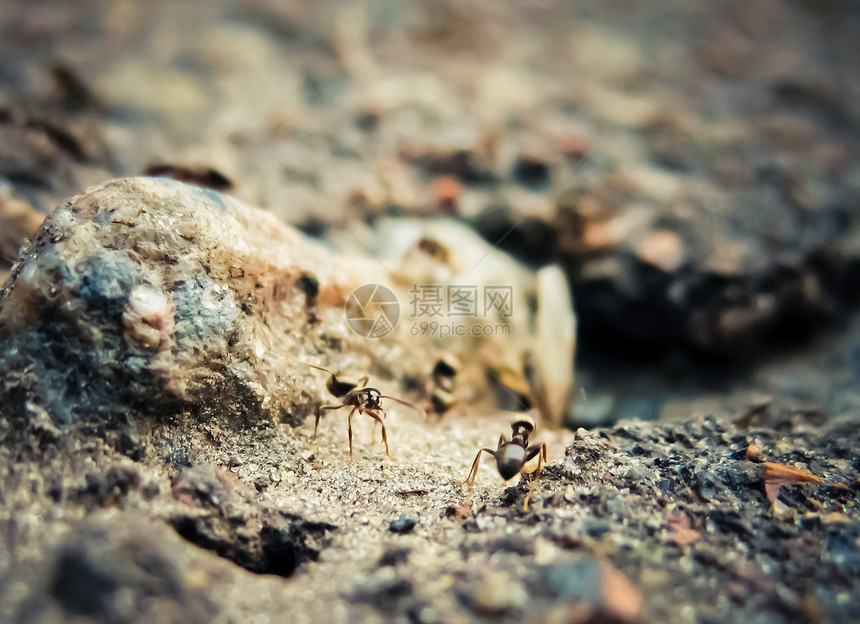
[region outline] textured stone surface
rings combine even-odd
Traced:
[[[44,407],[57,423],[92,422],[116,423],[129,409],[164,415],[187,409],[195,411],[217,408],[220,416],[299,422],[308,413],[313,379],[303,361],[325,338],[350,341],[342,307],[349,292],[377,271],[376,267],[332,260],[327,252],[268,215],[214,192],[168,180],[140,178],[115,181],[71,200],[50,216],[17,266],[0,301],[0,347],[4,394],[11,409],[23,410],[26,401]],[[297,281],[314,275],[321,287],[312,303]]]

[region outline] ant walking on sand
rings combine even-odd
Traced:
[[[535,432],[535,422],[531,416],[523,414],[518,416],[511,423],[512,433],[511,440],[507,441],[503,435],[501,435],[496,449],[483,448],[479,450],[473,463],[468,477],[463,483],[469,485],[474,485],[482,452],[487,452],[495,458],[497,470],[505,481],[511,479],[522,471],[526,463],[537,456],[538,460],[537,472],[538,477],[543,464],[547,461],[547,448],[544,442],[528,445],[530,435]]]
[[[382,439],[386,449],[386,455],[390,457],[386,430],[384,422],[386,414],[380,403],[381,399],[389,399],[407,406],[419,412],[423,410],[408,402],[391,396],[385,395],[375,388],[365,386],[370,377],[365,376],[356,382],[342,378],[338,378],[337,374],[329,369],[311,364],[307,364],[312,368],[327,372],[330,376],[326,384],[329,392],[342,402],[338,404],[320,406],[316,414],[313,441],[316,437],[319,421],[323,411],[334,410],[344,407],[351,407],[348,418],[348,431],[350,460],[353,456],[352,429],[352,416],[357,411],[361,414],[366,414],[382,425]]]

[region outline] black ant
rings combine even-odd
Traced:
[[[394,397],[381,394],[379,390],[365,386],[370,377],[365,376],[356,382],[338,378],[336,373],[323,367],[308,364],[308,366],[328,373],[330,377],[326,384],[327,389],[332,395],[341,400],[340,404],[321,406],[316,414],[313,441],[316,437],[319,421],[323,411],[339,409],[348,406],[352,407],[348,419],[348,429],[350,460],[353,456],[352,431],[352,417],[356,410],[361,414],[367,414],[382,426],[382,439],[386,449],[386,455],[390,457],[385,425],[383,421],[386,415],[380,403],[380,399],[389,399],[407,406],[420,412],[419,408],[410,403]]]
[[[501,435],[496,449],[483,448],[479,450],[473,463],[468,477],[463,483],[470,485],[474,485],[482,452],[487,452],[495,458],[498,472],[506,482],[521,472],[527,462],[537,456],[538,460],[537,474],[539,476],[542,465],[547,461],[547,448],[544,442],[528,445],[529,436],[535,431],[535,422],[529,415],[520,415],[511,424],[512,432],[511,441],[506,441],[505,436]]]
[[[430,397],[430,411],[441,417],[455,405],[457,401],[455,395],[456,379],[459,369],[459,363],[452,355],[445,355],[435,363],[432,373],[432,382],[428,384],[427,390]]]

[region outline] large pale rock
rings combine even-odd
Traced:
[[[497,400],[530,395],[548,425],[561,422],[573,374],[552,385],[545,378],[546,363],[560,361],[569,372],[575,340],[553,340],[554,326],[573,327],[573,315],[563,282],[562,307],[541,320],[547,336],[535,349],[533,312],[527,301],[535,297],[542,312],[554,293],[536,292],[534,274],[482,241],[467,228],[453,223],[403,220],[343,258],[264,212],[219,193],[167,179],[132,178],[113,181],[73,198],[50,215],[22,255],[0,297],[0,405],[34,423],[34,415],[46,412],[56,424],[95,422],[120,426],[144,423],[136,414],[205,416],[206,420],[301,423],[322,401],[331,402],[320,375],[308,363],[373,379],[370,385],[429,407],[434,363],[448,353],[462,361],[453,403],[484,404],[478,411],[493,411]],[[456,290],[472,294],[466,312],[440,306],[443,317],[421,315],[415,293],[424,287],[451,298]],[[352,293],[365,284],[382,285],[391,301],[363,301]],[[507,293],[507,304],[497,310],[480,306],[496,291]],[[532,365],[541,375],[542,385],[534,386],[526,371]],[[500,394],[489,391],[496,379],[508,389]],[[377,323],[393,305],[399,314]],[[547,388],[559,395],[548,409]],[[358,313],[367,321],[364,326],[349,315]]]
[[[309,360],[337,367],[341,363],[328,361],[332,353],[372,355],[387,344],[356,336],[346,325],[343,306],[351,290],[363,283],[381,280],[379,266],[368,260],[341,261],[270,215],[215,192],[165,179],[135,178],[114,181],[71,199],[49,216],[15,267],[0,300],[0,399],[14,414],[44,407],[56,423],[124,421],[129,409],[159,414],[209,410],[223,415],[275,418],[295,423],[320,401],[319,382],[304,363]]]

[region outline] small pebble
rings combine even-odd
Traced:
[[[511,577],[507,572],[493,571],[485,574],[472,593],[472,606],[477,612],[488,615],[498,615],[511,610],[523,609],[528,601],[528,596],[522,584]]]
[[[389,530],[392,532],[402,534],[408,533],[412,531],[416,525],[417,521],[415,519],[403,516],[389,523]]]

